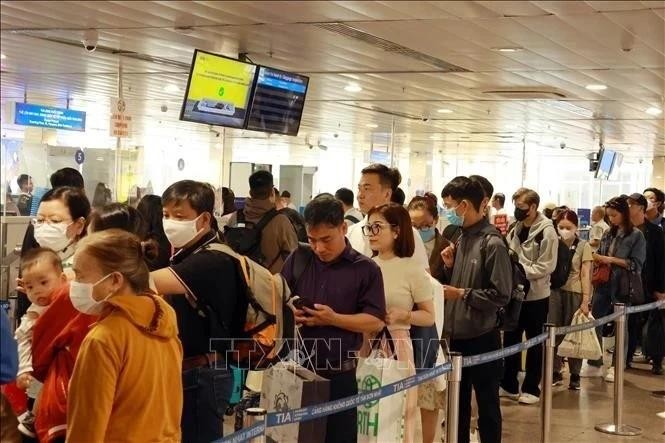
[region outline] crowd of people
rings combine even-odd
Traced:
[[[356,194],[348,187],[314,197],[300,214],[287,191],[277,191],[270,171],[257,171],[249,177],[250,193],[240,209],[232,190],[190,180],[175,182],[161,196],[145,195],[135,207],[102,199],[90,205],[80,173],[68,167],[51,175],[52,189],[43,195],[23,241],[19,281],[18,328],[13,332],[2,311],[1,383],[12,381],[29,396],[28,410],[12,422],[3,398],[3,441],[21,441],[19,434],[45,442],[131,441],[210,442],[223,436],[223,419],[230,400],[234,374],[222,364],[229,346],[224,340],[244,326],[247,285],[236,258],[213,246],[222,243],[283,278],[292,293],[307,301],[292,310],[303,339],[327,340],[329,345],[309,348],[315,372],[330,381],[330,401],[357,394],[357,355],[366,356],[370,339],[387,332],[394,344],[394,355],[413,373],[435,366],[442,339],[451,350],[470,356],[501,349],[542,333],[544,324],[570,325],[575,315],[601,317],[611,313],[613,303],[635,304],[665,299],[665,194],[657,189],[615,197],[592,211],[588,239],[582,237],[579,214],[565,206],[543,205],[537,191],[521,187],[512,196],[514,215],[505,210],[506,197],[483,176],[455,177],[437,196],[430,192],[406,202],[398,170],[374,163],[361,171]],[[526,405],[539,403],[542,389],[542,346],[528,349],[524,379],[520,386],[521,355],[462,369],[459,404],[459,443],[478,437],[484,442],[501,442],[502,431],[501,396]],[[626,348],[607,351],[625,352],[628,368],[637,361],[650,362],[654,374],[661,375],[665,346],[665,311],[658,310],[628,317]],[[414,442],[417,419],[422,421],[423,442],[434,441],[445,394],[432,382],[407,390],[404,413],[404,441]],[[567,363],[569,390],[583,389],[582,377],[604,377],[605,382],[614,382],[614,361],[603,370],[603,357],[596,361],[556,358],[552,380],[556,387],[562,384]],[[326,442],[356,442],[357,417],[355,408],[327,416]],[[518,290],[525,298],[510,328],[502,316]],[[435,306],[445,303],[441,337],[437,331]],[[526,280],[518,283],[515,271],[521,269]],[[600,344],[608,328],[597,329]]]

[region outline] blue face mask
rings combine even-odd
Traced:
[[[457,207],[453,208],[451,208],[446,211],[446,216],[448,220],[449,224],[456,226],[462,227],[464,223],[464,216],[459,216],[456,211]]]
[[[434,238],[436,234],[435,227],[431,227],[427,228],[419,229],[419,233],[424,243],[426,243],[434,239]]]

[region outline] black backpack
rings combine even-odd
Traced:
[[[579,241],[580,240],[576,238],[572,246],[569,248],[563,240],[559,239],[556,267],[550,277],[550,289],[558,289],[565,285],[568,279],[571,270],[573,257]],[[539,247],[544,237],[542,230],[535,236],[535,242],[538,243]]]
[[[267,263],[267,259],[261,251],[261,243],[262,231],[279,212],[275,209],[270,209],[256,224],[246,221],[244,211],[240,210],[236,212],[237,221],[235,227],[227,226],[224,229],[224,238],[225,242],[231,249],[237,253],[248,257],[255,262],[269,269],[271,263]]]
[[[497,326],[504,331],[511,331],[516,329],[518,325],[522,304],[530,289],[530,284],[523,266],[519,261],[519,257],[517,253],[511,249],[505,238],[497,231],[494,233],[486,233],[481,244],[481,254],[483,270],[485,265],[486,257],[486,249],[490,236],[496,236],[502,240],[508,251],[511,262],[512,272],[512,282],[513,282],[510,300],[507,305],[499,309],[497,313]]]
[[[355,217],[351,215],[346,215],[344,218],[344,220],[348,220],[352,222],[354,224],[356,224],[360,222],[360,220]]]
[[[297,211],[290,208],[283,208],[277,212],[288,217],[296,232],[297,237],[299,242],[303,242],[304,243],[308,242],[308,238],[304,221],[301,215]]]

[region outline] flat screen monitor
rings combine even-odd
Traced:
[[[247,111],[257,66],[222,56],[195,49],[185,97],[181,111],[180,119],[193,122],[237,128],[244,128],[248,112]]]
[[[259,69],[246,128],[252,130],[297,136],[300,125],[309,79],[308,77],[267,67],[260,66]]]
[[[599,158],[599,162],[598,167],[596,171],[595,177],[599,179],[607,180],[611,174],[615,159],[616,152],[604,149],[600,153]]]

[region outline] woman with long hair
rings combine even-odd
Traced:
[[[598,252],[593,254],[594,263],[598,266],[610,266],[610,272],[607,281],[596,286],[592,302],[592,314],[596,319],[612,313],[612,305],[616,302],[630,304],[629,294],[621,293],[622,279],[630,278],[630,273],[640,274],[646,258],[646,241],[642,233],[632,225],[627,196],[619,196],[612,199],[606,203],[606,214],[610,222],[610,230],[603,235]],[[586,377],[602,376],[602,368],[603,362],[602,357],[596,361],[589,361],[587,367],[582,370],[581,376]],[[624,350],[615,350],[612,365],[608,370],[605,376],[605,381],[614,383],[614,363],[617,351],[627,353],[628,343],[628,337],[626,337]],[[602,327],[598,327],[597,331],[598,337],[602,344]]]

